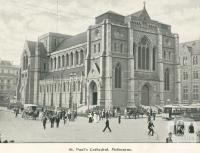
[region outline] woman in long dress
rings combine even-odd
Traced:
[[[95,112],[93,117],[95,124],[97,121],[97,116]]]
[[[89,118],[89,123],[92,123],[93,118],[92,120],[92,114],[90,112],[88,116]]]

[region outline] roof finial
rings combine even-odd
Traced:
[[[146,9],[146,1],[143,1],[144,6],[143,9]]]

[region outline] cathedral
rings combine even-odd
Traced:
[[[73,36],[57,33],[50,32],[38,37],[38,41],[26,41],[24,45],[23,52],[21,56],[21,61],[20,76],[17,89],[17,97],[18,101],[24,104],[34,104],[45,107],[54,108],[72,108],[76,107],[78,109],[98,107],[108,110],[115,108],[124,108],[128,106],[134,106],[143,105],[148,106],[161,105],[173,103],[179,103],[181,99],[180,94],[181,87],[180,83],[179,64],[179,39],[178,35],[171,32],[171,26],[151,19],[144,5],[142,10],[126,16],[110,11],[100,15],[95,18],[95,24],[88,27],[88,29],[82,33]]]

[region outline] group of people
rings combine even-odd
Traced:
[[[107,128],[111,133],[112,131],[110,127],[110,125],[109,118],[114,117],[114,118],[118,118],[118,122],[120,125],[121,121],[121,116],[120,111],[115,111],[117,110],[111,111],[106,111],[103,109],[102,111],[98,110],[99,111],[89,111],[88,117],[89,121],[89,123],[97,123],[102,120],[106,119],[105,124],[105,126],[103,130],[104,133]]]
[[[176,118],[175,117],[174,124],[174,134],[179,135],[184,135],[186,127],[185,126],[184,122],[180,120],[178,122]],[[188,133],[192,134],[196,132],[195,131],[193,123],[191,122],[189,126],[188,127]]]
[[[197,130],[196,132],[195,129],[193,122],[190,123],[189,126],[186,125],[183,120],[178,120],[176,117],[174,120],[174,126],[173,133],[171,132],[168,133],[168,137],[166,139],[166,143],[173,143],[173,141],[172,137],[174,133],[174,136],[179,136],[177,137],[184,136],[186,134],[196,134],[197,138],[197,142],[200,142],[200,131]]]
[[[67,120],[70,121],[73,119],[76,119],[77,118],[77,114],[76,112],[72,112],[68,111],[69,112],[63,111],[59,112],[43,112],[42,119],[43,127],[45,131],[47,122],[48,120],[50,123],[50,127],[53,128],[54,128],[54,123],[56,123],[56,127],[59,128],[60,121],[63,120],[64,125],[66,124]]]
[[[103,109],[104,110],[90,111],[89,112],[88,116],[89,120],[89,124],[90,123],[96,122],[97,123],[101,120],[105,118],[109,118],[114,115],[111,114],[111,111],[106,111]]]

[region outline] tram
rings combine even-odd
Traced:
[[[178,116],[180,116],[184,113],[182,107],[183,106],[177,105],[165,105],[163,108],[162,118],[164,119],[171,120]]]

